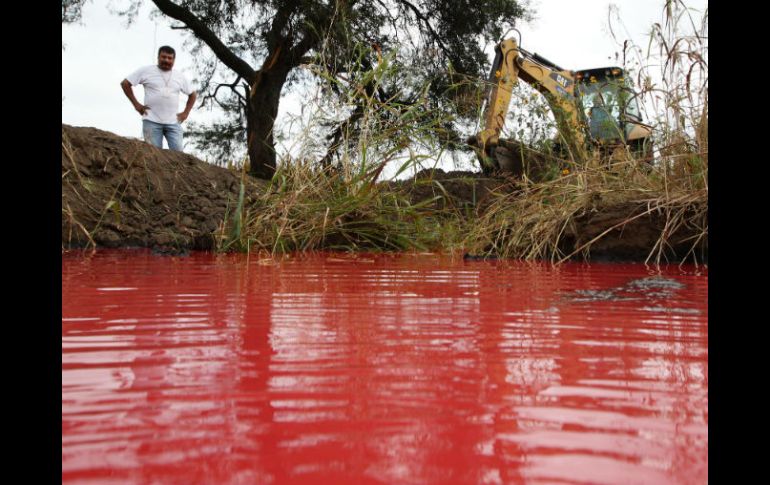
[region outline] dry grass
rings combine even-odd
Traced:
[[[232,224],[231,238],[223,244],[223,249],[234,248],[251,251],[267,251],[272,253],[326,249],[354,251],[358,250],[395,251],[412,249],[427,250],[446,245],[451,238],[453,223],[447,223],[447,214],[427,207],[434,201],[430,199],[417,204],[411,204],[404,194],[374,182],[376,170],[353,176],[342,171],[310,164],[284,164],[264,194],[258,197],[253,205],[235,211],[233,219],[242,222]]]

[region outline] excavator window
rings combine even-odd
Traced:
[[[628,142],[637,142],[650,136],[650,129],[644,125],[640,107],[639,94],[635,92],[631,79],[619,68],[601,68],[581,71],[576,72],[577,85],[576,90],[577,98],[591,139],[602,144],[607,143],[612,144],[617,141]]]
[[[625,108],[625,114],[637,122],[642,120],[638,99],[638,95],[630,88],[626,87],[621,90],[621,103]]]
[[[620,127],[621,102],[618,82],[603,80],[598,82],[582,84],[579,89],[584,112],[591,136],[595,140],[607,141],[623,137]]]

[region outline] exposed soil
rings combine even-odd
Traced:
[[[446,172],[441,169],[425,169],[416,174],[413,178],[405,181],[389,182],[390,187],[396,189],[402,189],[412,204],[417,204],[421,202],[430,201],[429,206],[436,209],[449,209],[472,210],[479,212],[490,202],[492,193],[510,193],[518,188],[516,182],[512,178],[495,177],[487,176],[481,173],[466,171],[458,171]]]
[[[213,249],[226,217],[233,209],[240,193],[240,174],[207,163],[185,153],[159,149],[142,141],[118,136],[109,132],[87,127],[73,127],[62,124],[62,243],[64,247],[82,247],[92,242],[98,247],[148,247],[176,249]],[[246,177],[249,188],[244,193],[255,193],[263,184]]]
[[[575,223],[565,236],[561,249],[568,254],[576,250],[595,239],[590,245],[590,259],[594,261],[644,261],[658,242],[666,226],[666,215],[662,212],[656,211],[648,212],[646,205],[639,202],[598,198],[590,210],[575,219]],[[667,235],[667,241],[661,251],[666,261],[677,262],[684,260],[691,260],[694,255],[699,262],[708,262],[708,252],[705,239],[693,249],[694,240],[700,235],[700,229],[681,224],[673,233]]]
[[[93,128],[62,125],[62,244],[64,248],[92,245],[99,247],[150,247],[162,252],[214,249],[225,233],[225,224],[237,204],[242,177],[245,183],[245,205],[250,205],[251,197],[262,193],[267,183],[211,164],[184,153],[158,149],[140,140],[126,138]],[[620,223],[643,210],[637,202],[597,198],[592,209],[579,217],[563,237],[563,250],[569,254],[605,231],[609,231],[590,246],[591,260],[642,261],[649,255],[665,226],[665,215],[656,213],[641,216],[626,224]],[[489,177],[478,172],[422,171],[409,181],[389,182],[391,187],[404,189],[413,203],[429,200],[431,206],[438,209],[455,208],[469,215],[481,213],[494,193],[510,193],[517,190],[517,182],[510,178]],[[685,227],[669,238],[671,245],[665,252],[674,259],[683,257],[690,248],[697,231]],[[697,255],[700,262],[707,258],[707,252]]]

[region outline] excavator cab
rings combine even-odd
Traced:
[[[651,128],[643,123],[638,101],[638,97],[622,69],[617,66],[575,71],[576,89],[576,97],[587,125],[591,141],[602,146],[622,144],[634,147],[647,141],[651,134]]]

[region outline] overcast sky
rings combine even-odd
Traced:
[[[129,73],[142,66],[156,63],[158,47],[169,44],[177,50],[176,68],[193,78],[192,59],[182,46],[184,35],[178,30],[172,30],[165,18],[150,19],[151,2],[146,2],[133,24],[126,29],[124,19],[109,12],[107,0],[91,0],[84,5],[82,24],[62,25],[62,122],[76,126],[91,126],[124,136],[141,137],[141,120],[118,85]],[[523,48],[541,55],[566,69],[575,69],[616,65],[615,54],[621,49],[609,34],[608,17],[610,5],[614,5],[623,24],[612,24],[619,41],[629,39],[645,47],[652,24],[662,20],[664,0],[579,0],[533,0],[537,19],[517,26],[522,35],[521,44]],[[298,112],[300,104],[296,96],[283,99],[278,122],[288,111]],[[200,110],[193,110],[189,120],[203,121],[211,116]],[[701,11],[707,6],[707,0],[689,0],[687,5]],[[142,87],[134,87],[137,97],[141,102],[143,95]],[[185,99],[181,96],[180,112]]]

